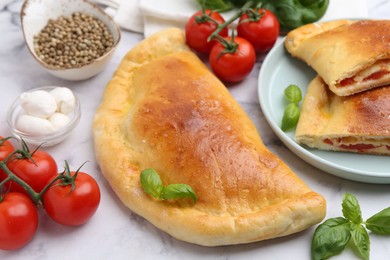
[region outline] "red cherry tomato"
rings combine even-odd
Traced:
[[[257,52],[267,52],[272,48],[276,41],[279,35],[280,29],[280,25],[277,18],[271,11],[264,9],[260,9],[256,12],[261,16],[257,21],[254,20],[252,21],[250,16],[246,13],[240,16],[238,27],[237,25],[237,35],[248,40],[254,47]]]
[[[100,202],[100,190],[96,181],[89,175],[83,172],[78,172],[78,173],[74,181],[74,191],[71,184],[63,185],[58,181],[53,184],[43,195],[43,204],[47,213],[52,219],[58,223],[69,226],[76,226],[84,224],[93,216],[97,209]],[[75,172],[70,172],[71,176],[74,176]]]
[[[253,47],[246,39],[238,37],[234,37],[234,42],[239,45],[233,53],[227,52],[225,46],[219,42],[216,43],[211,50],[209,57],[210,66],[218,78],[223,81],[228,82],[238,82],[243,80],[251,71],[255,63],[256,59],[256,53]],[[232,37],[226,37],[225,39],[230,42]]]
[[[5,250],[12,250],[20,248],[24,246],[31,241],[37,231],[38,223],[38,215],[37,210],[30,198],[23,194],[14,192],[8,192],[0,203],[0,249]]]
[[[224,18],[218,12],[209,10],[205,10],[205,14],[210,16],[216,22],[205,20],[202,15],[202,11],[199,11],[192,15],[186,24],[185,27],[186,42],[191,48],[200,53],[209,53],[212,47],[215,42],[215,40],[208,42],[207,40],[210,35],[217,29],[218,24],[221,24],[225,22]],[[228,30],[229,29],[225,28],[219,33],[222,37],[226,37],[228,34]],[[199,22],[196,20],[201,20]]]
[[[6,139],[4,139],[1,135],[0,138],[0,161],[2,161],[7,158],[7,156],[13,152],[14,150],[14,146]],[[1,169],[0,170],[0,182],[7,178],[7,174]]]
[[[14,151],[14,146],[6,139],[3,138],[5,137],[0,136],[0,161],[2,161],[10,154]]]
[[[38,150],[31,154],[32,159],[26,158],[13,158],[7,163],[8,169],[12,172],[27,183],[34,191],[39,192],[45,187],[49,180],[58,175],[58,170],[57,165],[55,161],[51,155],[44,151]],[[10,190],[27,194],[25,190],[18,184],[10,180],[9,184]]]

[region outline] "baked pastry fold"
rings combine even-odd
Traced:
[[[296,128],[295,137],[297,143],[318,149],[325,150],[387,155],[390,155],[390,86],[385,86],[373,89],[347,97],[340,97],[329,91],[328,87],[318,75],[312,81],[309,85],[301,107],[301,114]]]
[[[178,29],[167,29],[147,38],[126,54],[105,91],[93,122],[93,135],[97,161],[105,178],[123,203],[134,212],[142,216],[157,227],[178,239],[201,245],[212,246],[246,243],[288,235],[305,229],[321,221],[325,217],[326,203],[322,196],[314,192],[277,157],[264,146],[254,125],[226,88],[186,46],[183,32]],[[146,168],[153,168],[160,174],[163,184],[183,183],[191,186],[197,195],[196,205],[189,199],[166,201],[157,200],[143,192],[140,182],[140,172]]]
[[[390,20],[364,20],[358,21],[338,20],[329,22],[310,24],[300,27],[287,34],[285,41],[285,46],[287,50],[291,55],[304,61],[312,67],[323,79],[329,87],[331,91],[340,96],[345,96],[364,91],[372,88],[390,84]]]

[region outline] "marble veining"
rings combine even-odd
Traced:
[[[210,248],[194,245],[177,240],[152,226],[149,222],[133,213],[123,206],[102,176],[94,157],[93,143],[91,137],[91,124],[103,90],[124,54],[142,39],[142,35],[122,30],[122,40],[107,68],[98,75],[88,80],[77,82],[71,82],[55,78],[38,66],[25,46],[20,26],[19,13],[22,1],[18,0],[0,0],[0,134],[6,136],[10,134],[6,121],[7,110],[11,103],[21,92],[36,87],[47,85],[65,86],[70,88],[81,98],[82,115],[81,121],[72,135],[60,145],[45,149],[55,157],[61,170],[66,159],[72,167],[77,167],[88,160],[83,170],[93,175],[101,186],[102,198],[100,206],[95,216],[86,225],[76,228],[71,228],[58,225],[48,218],[42,210],[39,211],[40,219],[38,232],[32,242],[22,249],[15,251],[0,251],[0,259],[37,259],[41,260],[54,259],[207,259],[310,259],[310,244],[315,227],[290,236],[249,244]],[[336,177],[317,169],[306,163],[286,148],[271,130],[261,111],[257,97],[257,78],[263,57],[259,57],[255,68],[247,79],[239,84],[228,86],[231,93],[240,103],[254,122],[266,146],[283,160],[314,190],[322,194],[327,200],[327,218],[341,216],[341,201],[344,193],[349,192],[357,195],[365,219],[385,208],[390,206],[390,185],[379,185],[359,183]],[[390,259],[390,237],[380,236],[370,234],[371,244],[371,259]],[[367,2],[370,18],[390,19],[390,0],[371,0]],[[331,259],[357,259],[348,247],[342,254]]]

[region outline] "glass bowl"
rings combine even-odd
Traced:
[[[41,146],[46,147],[53,146],[61,142],[67,138],[78,124],[80,120],[81,115],[80,104],[78,97],[74,94],[75,98],[75,105],[73,111],[67,115],[69,116],[70,120],[67,124],[61,127],[54,132],[50,134],[36,135],[38,134],[30,134],[25,132],[19,131],[16,127],[16,122],[19,116],[24,113],[24,111],[20,104],[20,96],[13,102],[8,112],[7,117],[7,121],[11,131],[12,135],[16,137],[17,139],[21,139],[27,143],[37,146]],[[41,87],[32,89],[25,92],[27,93],[39,90],[50,91],[58,86],[51,86],[49,87]]]

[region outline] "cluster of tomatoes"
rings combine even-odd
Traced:
[[[280,31],[280,25],[276,16],[270,11],[259,7],[251,8],[246,5],[226,21],[218,11],[205,10],[201,10],[192,15],[185,25],[186,42],[192,49],[201,54],[208,54],[210,66],[216,75],[221,80],[225,82],[238,82],[243,80],[252,70],[256,60],[256,53],[264,53],[268,51],[272,48],[276,41]],[[228,27],[235,19],[239,19],[236,29],[232,31],[232,36],[228,36],[229,31]]]
[[[86,223],[96,211],[100,201],[100,190],[96,181],[86,173],[79,171],[81,167],[76,171],[70,171],[69,166],[66,162],[65,170],[59,174],[56,162],[50,154],[42,150],[29,151],[27,145],[23,142],[22,149],[15,149],[9,139],[0,136],[0,249],[7,250],[14,250],[22,247],[32,240],[38,228],[38,208],[44,208],[48,216],[58,223],[69,226],[77,226]]]

